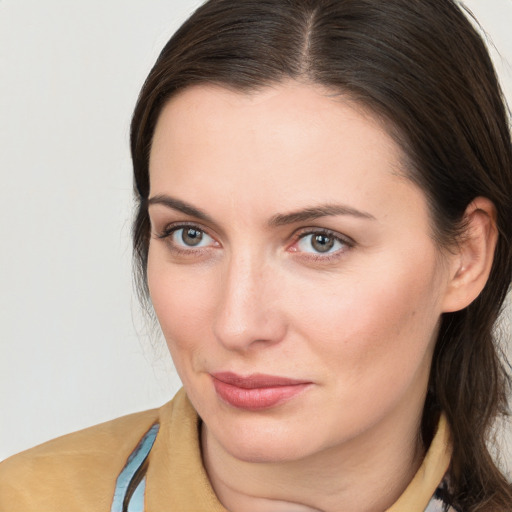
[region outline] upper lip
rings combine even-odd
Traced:
[[[274,387],[307,384],[311,383],[311,381],[299,379],[294,379],[285,377],[262,374],[252,374],[247,376],[243,376],[230,372],[218,372],[210,374],[212,377],[220,381],[230,385],[245,389],[267,388]]]

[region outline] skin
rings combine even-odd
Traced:
[[[420,465],[424,452],[418,432],[441,312],[461,308],[479,292],[470,272],[490,251],[477,244],[465,253],[440,251],[433,240],[427,203],[423,192],[406,177],[402,153],[381,122],[345,97],[335,96],[317,86],[289,82],[246,94],[204,84],[186,89],[165,105],[156,127],[150,158],[150,212],[152,234],[149,248],[148,281],[152,302],[180,377],[193,404],[202,419],[202,446],[204,463],[218,497],[227,508],[238,512],[336,510],[344,503],[344,511],[383,511],[397,500]],[[260,373],[310,381],[306,391],[275,407],[258,411],[241,410],[226,403],[215,392],[211,372],[230,371],[244,376]],[[472,209],[476,226],[488,240],[490,217],[483,202]],[[327,205],[342,205],[343,210],[307,219],[285,215]],[[201,243],[194,247],[182,238],[184,225],[202,235]],[[325,231],[334,245],[325,253],[311,242]],[[475,271],[485,283],[487,268],[483,262]]]

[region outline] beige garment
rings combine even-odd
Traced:
[[[0,464],[0,512],[109,512],[117,477],[140,439],[155,422],[161,423],[159,433],[149,456],[146,489],[146,510],[153,512],[167,511],[194,512],[227,512],[216,497],[202,464],[198,432],[198,417],[184,391],[180,390],[172,401],[160,408],[127,416],[56,439],[10,458]],[[423,512],[449,466],[450,454],[449,432],[445,421],[442,417],[435,437],[421,467],[403,494],[387,512]]]

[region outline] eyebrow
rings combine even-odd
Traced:
[[[376,220],[372,214],[358,210],[349,206],[336,204],[328,204],[315,207],[308,208],[285,214],[279,214],[275,215],[269,220],[269,226],[276,227],[299,222],[303,222],[313,220],[321,217],[330,216],[347,215],[362,219],[372,220]]]
[[[155,204],[163,205],[167,207],[181,212],[187,215],[192,216],[204,221],[209,222],[213,222],[213,220],[206,212],[187,203],[178,199],[165,195],[156,195],[148,200],[148,206]]]
[[[277,227],[295,223],[308,221],[327,216],[347,215],[362,219],[371,220],[376,220],[372,214],[345,205],[335,204],[327,204],[318,206],[307,208],[284,214],[277,214],[271,217],[268,223],[269,227]],[[191,205],[181,200],[165,195],[156,195],[148,200],[148,205],[159,204],[197,218],[204,221],[213,223],[214,221],[212,217],[202,210]]]

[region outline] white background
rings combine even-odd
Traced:
[[[161,405],[172,397],[180,384],[158,335],[148,334],[132,288],[130,230],[132,211],[132,183],[128,141],[130,116],[140,87],[164,43],[200,2],[195,0],[0,0],[0,459],[51,438],[128,413]],[[507,96],[512,104],[512,0],[472,0],[467,2],[502,54],[493,53]]]

